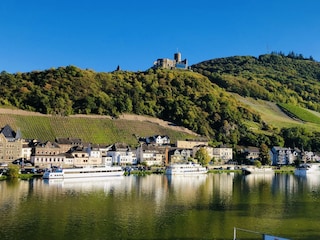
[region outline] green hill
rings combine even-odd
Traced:
[[[254,111],[258,112],[262,120],[270,125],[279,130],[283,128],[303,127],[304,128],[311,132],[313,131],[320,132],[320,125],[316,121],[320,121],[320,113],[297,106],[294,106],[295,109],[299,111],[301,115],[296,116],[287,109],[286,111],[277,104],[275,103],[259,99],[256,99],[248,97],[243,97],[237,94],[234,94],[235,98],[244,104],[249,108],[250,108]],[[308,115],[311,119],[305,119]],[[302,121],[304,117],[305,121]]]
[[[211,144],[248,145],[259,146],[263,143],[270,145],[279,145],[300,146],[306,149],[320,150],[318,145],[320,97],[320,64],[311,59],[305,59],[299,55],[291,54],[287,56],[274,53],[257,57],[241,56],[209,60],[192,66],[192,71],[153,69],[143,72],[134,72],[118,71],[107,73],[84,70],[71,66],[32,72],[11,74],[4,72],[0,73],[0,105],[56,116],[45,120],[35,117],[31,120],[19,119],[15,125],[25,131],[25,135],[51,139],[57,135],[66,134],[96,142],[111,142],[122,138],[130,143],[133,135],[162,134],[160,130],[151,130],[149,134],[132,131],[139,124],[122,123],[122,128],[113,121],[124,113],[149,116],[169,121],[178,126],[182,126],[211,139]],[[66,117],[75,114],[111,116],[115,119],[94,120],[76,119]],[[80,130],[85,135],[79,136],[77,129],[80,125],[97,130]],[[36,122],[38,127],[25,128]],[[108,134],[110,139],[103,138]]]
[[[282,54],[270,54],[257,57],[259,58],[248,56],[238,56],[226,58],[209,60],[192,66],[193,70],[202,74],[208,77],[210,81],[218,85],[227,91],[237,93],[244,97],[251,97],[278,103],[287,103],[307,108],[316,111],[320,111],[320,86],[319,82],[320,78],[320,64],[312,60],[304,59],[301,57],[289,57]]]

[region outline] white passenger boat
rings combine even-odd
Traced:
[[[253,174],[274,174],[274,170],[270,167],[262,167],[248,166],[249,167],[244,167],[242,168],[242,172],[244,175]]]
[[[306,176],[310,174],[320,174],[320,165],[318,164],[301,164],[300,166],[295,169],[294,174],[297,176]]]
[[[170,165],[166,167],[165,174],[170,175],[191,175],[204,174],[208,172],[207,168],[202,166],[202,165],[194,163],[189,163],[181,164],[177,163],[175,164],[170,164]]]
[[[43,179],[62,179],[79,178],[83,178],[102,177],[117,176],[121,176],[124,174],[124,170],[119,166],[85,166],[87,167],[71,168],[64,168],[48,169],[44,172],[43,177]]]

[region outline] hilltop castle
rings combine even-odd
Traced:
[[[154,62],[153,68],[155,69],[159,68],[172,69],[188,69],[188,63],[187,59],[181,60],[181,54],[182,53],[178,52],[174,54],[174,59],[163,58],[157,59],[158,60]]]

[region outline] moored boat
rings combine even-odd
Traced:
[[[260,167],[262,168],[256,167],[251,166],[249,167],[243,167],[242,169],[242,173],[246,175],[249,174],[270,174],[274,173],[274,170],[270,167]]]
[[[174,164],[170,164],[170,165],[166,167],[165,174],[168,175],[191,175],[204,174],[208,172],[207,168],[202,166],[202,165],[194,163],[176,163]]]
[[[124,170],[119,166],[84,166],[86,167],[72,168],[64,168],[48,169],[44,172],[43,177],[43,179],[62,179],[79,178],[83,178],[102,177],[117,176],[121,176],[124,174]]]
[[[297,176],[305,176],[311,174],[320,174],[320,165],[318,164],[301,164],[295,169],[294,174]]]

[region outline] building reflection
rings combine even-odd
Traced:
[[[170,204],[188,205],[193,203],[206,202],[222,202],[225,204],[232,204],[232,202],[245,196],[249,196],[262,186],[274,196],[276,195],[282,198],[291,195],[299,195],[313,191],[320,192],[320,175],[309,175],[305,177],[298,177],[291,174],[251,174],[246,176],[235,174],[204,174],[200,176],[177,176],[155,175],[146,176],[142,177],[138,176],[126,176],[113,178],[95,179],[47,180],[38,179],[27,181],[18,180],[16,181],[4,181],[0,182],[0,209],[15,208],[23,201],[28,198],[35,196],[39,199],[46,200],[55,198],[72,193],[87,194],[99,192],[106,196],[112,195],[114,198],[123,199],[130,197],[130,201],[134,201],[138,202],[142,199],[147,199],[151,205],[160,211],[165,205]]]

